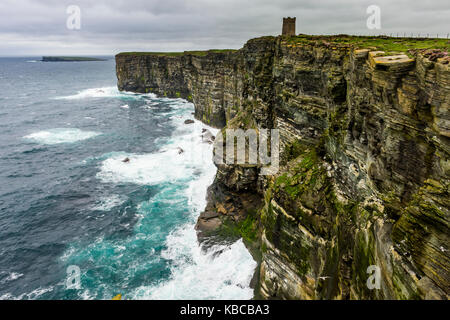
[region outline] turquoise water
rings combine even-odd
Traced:
[[[185,119],[192,119],[193,105],[182,99],[158,98],[154,96],[119,92],[115,87],[114,61],[96,62],[50,63],[36,62],[36,58],[0,59],[0,168],[0,299],[109,299],[120,292],[126,299],[251,299],[253,292],[248,286],[256,265],[241,241],[220,245],[204,250],[198,245],[194,228],[196,218],[204,207],[206,190],[213,180],[216,169],[211,160],[212,146],[201,141],[202,128],[217,131],[197,121],[189,126],[184,124]],[[81,272],[79,289],[69,289],[66,284],[68,266],[77,266]],[[179,146],[185,151],[179,155]]]

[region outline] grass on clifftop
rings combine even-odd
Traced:
[[[438,49],[446,52],[450,52],[450,40],[439,38],[408,38],[398,37],[376,36],[362,36],[340,35],[308,35],[300,34],[300,35],[288,37],[282,37],[283,41],[288,44],[293,46],[310,45],[323,45],[333,47],[363,49],[370,49],[374,51],[383,51],[388,55],[402,52],[411,56],[412,51],[416,50],[433,49]],[[213,50],[197,51],[171,52],[127,52],[119,53],[118,56],[128,55],[135,56],[144,56],[148,55],[172,57],[187,55],[204,56],[210,53],[224,53],[238,51],[233,49],[211,49]],[[257,38],[251,40],[264,39],[276,39],[276,37],[270,36]]]
[[[286,42],[293,45],[302,44],[310,44],[317,43],[327,45],[343,47],[353,47],[359,49],[370,49],[384,51],[387,53],[400,52],[407,52],[410,50],[433,49],[440,49],[446,51],[450,51],[450,39],[434,38],[410,38],[378,36],[351,36],[347,35],[325,36],[320,36],[304,35],[300,35],[286,38]]]
[[[188,55],[205,56],[209,53],[220,53],[233,52],[238,50],[230,49],[210,49],[212,50],[199,51],[195,51],[173,52],[126,52],[120,53],[117,55],[122,55],[143,56],[148,55],[165,56],[177,56]]]

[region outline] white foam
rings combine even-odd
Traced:
[[[16,280],[23,276],[25,274],[15,272],[11,272],[11,274],[10,272],[6,278],[2,280],[2,283],[6,283],[7,282]]]
[[[92,98],[127,98],[140,99],[144,97],[155,97],[157,96],[151,93],[145,94],[141,94],[123,91],[119,91],[117,87],[103,87],[99,88],[92,88],[79,91],[77,94],[67,96],[57,97],[54,99],[73,100]]]
[[[126,157],[116,156],[105,160],[101,165],[101,171],[97,174],[97,178],[101,179],[104,183],[132,183],[146,185],[153,185],[169,181],[173,181],[184,178],[188,178],[193,172],[183,167],[183,159],[178,154],[176,150],[168,150],[168,151],[152,154],[136,155],[138,154],[127,154]],[[122,162],[127,157],[129,158],[129,162]]]
[[[246,249],[241,240],[229,246],[218,246],[209,249],[205,254],[197,244],[195,232],[192,224],[191,231],[185,230],[185,235],[174,233],[168,241],[169,249],[163,253],[163,257],[174,262],[171,279],[156,286],[142,286],[135,290],[130,298],[135,299],[218,299],[222,300],[249,299],[253,298],[253,291],[249,286],[256,264]]]
[[[161,183],[187,181],[182,197],[188,198],[189,221],[172,232],[167,238],[165,244],[167,249],[163,251],[161,257],[171,261],[171,275],[169,279],[153,286],[142,286],[130,292],[125,293],[125,299],[252,299],[253,291],[249,285],[257,265],[241,240],[231,244],[217,245],[204,252],[198,243],[196,232],[194,228],[197,217],[206,205],[206,190],[213,181],[217,169],[212,160],[212,145],[202,142],[201,134],[204,127],[216,135],[218,130],[207,126],[198,121],[188,125],[183,124],[186,119],[192,119],[193,105],[182,100],[170,100],[173,109],[170,113],[172,123],[176,129],[169,141],[159,152],[148,154],[112,154],[102,162],[97,177],[106,183],[131,183],[149,185]],[[129,158],[130,162],[123,162],[125,157]],[[157,197],[149,201],[161,201]],[[139,228],[139,221],[134,228]],[[179,153],[180,147],[184,152]]]
[[[92,209],[92,210],[105,211],[109,211],[114,208],[121,205],[122,204],[126,201],[126,198],[122,196],[113,194],[109,196],[103,197],[98,200],[96,204]]]
[[[197,121],[190,125],[184,125],[184,121],[189,117],[185,114],[191,114],[184,111],[182,116],[175,116],[171,119],[178,128],[174,135],[171,146],[182,145],[191,139],[196,143],[192,150],[197,156],[189,155],[189,162],[193,168],[200,169],[200,174],[190,181],[184,192],[188,200],[191,215],[188,223],[178,228],[167,237],[166,244],[167,249],[162,252],[162,258],[172,261],[170,279],[155,286],[141,286],[128,295],[133,299],[223,299],[227,300],[238,299],[252,299],[253,291],[249,285],[257,265],[241,240],[229,245],[217,245],[205,251],[198,245],[196,232],[194,228],[196,220],[199,214],[206,207],[206,193],[207,189],[214,179],[216,168],[212,161],[212,146],[201,142],[201,129],[206,128],[216,135],[219,130],[211,128]],[[165,166],[173,166],[166,162]]]
[[[28,139],[41,144],[48,144],[71,143],[91,138],[101,134],[102,133],[91,131],[85,131],[75,128],[57,128],[37,132],[26,136],[23,138]]]
[[[38,298],[44,294],[48,292],[50,292],[54,290],[53,286],[52,286],[44,288],[40,287],[28,293],[24,293],[17,296],[12,295],[11,293],[7,293],[0,296],[0,300],[21,300],[25,299],[30,300],[34,300]]]
[[[214,167],[211,160],[212,154],[212,146],[201,142],[201,130],[206,126],[197,121],[193,124],[189,125],[184,125],[185,116],[173,116],[172,121],[177,129],[176,129],[167,145],[162,149],[157,152],[149,154],[127,154],[115,155],[103,161],[97,177],[106,183],[132,183],[146,185],[153,185],[165,182],[174,182],[189,179],[199,171],[204,169],[208,165]],[[189,104],[183,102],[179,102],[176,106],[180,112],[186,111],[182,108],[189,108]],[[128,162],[122,162],[126,157],[130,158]],[[217,129],[209,128],[213,132],[217,132]]]
[[[10,273],[6,280],[11,281],[15,280],[23,276],[24,274],[13,272],[11,273]]]

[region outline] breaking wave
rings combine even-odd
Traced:
[[[153,268],[164,261],[168,267],[169,274],[155,283],[139,285],[131,290],[121,292],[125,299],[250,299],[254,296],[249,284],[257,265],[241,240],[231,244],[223,244],[204,249],[199,245],[194,227],[198,216],[205,207],[207,189],[214,179],[216,168],[212,161],[212,145],[202,142],[201,133],[204,128],[215,134],[219,131],[197,121],[187,126],[184,121],[191,118],[193,105],[182,100],[176,99],[170,101],[173,110],[168,114],[175,129],[170,139],[163,143],[158,151],[146,154],[139,154],[120,152],[111,153],[101,160],[97,177],[102,183],[117,184],[153,185],[162,188],[154,197],[137,205],[139,221],[135,224],[132,236],[122,241],[112,241],[101,238],[87,248],[73,248],[66,253],[64,260],[79,260],[81,256],[90,261],[95,261],[98,252],[115,252],[113,256],[101,256],[111,265],[127,264],[121,275],[127,281],[144,272],[152,273]],[[98,294],[91,289],[81,292],[79,298],[98,298]],[[114,197],[102,204],[108,208],[119,203],[119,199]],[[163,243],[163,251],[154,251],[156,243]],[[138,250],[138,243],[146,247],[146,255]],[[118,291],[109,290],[108,298],[114,296]],[[101,266],[105,261],[97,261]]]
[[[47,144],[51,145],[54,144],[67,143],[71,143],[83,140],[89,139],[96,136],[102,133],[91,131],[85,131],[75,128],[54,128],[56,129],[51,129],[37,132],[30,134],[23,138],[42,144]]]
[[[156,97],[153,93],[145,94],[140,94],[129,92],[119,91],[117,87],[103,87],[99,88],[92,88],[79,91],[77,94],[66,96],[57,97],[54,99],[63,100],[74,100],[92,98],[113,98],[132,99],[130,100],[137,99],[142,99],[145,97],[151,98]]]

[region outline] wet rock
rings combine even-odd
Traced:
[[[195,228],[199,237],[200,238],[205,237],[209,235],[214,231],[218,229],[222,224],[222,220],[220,219],[219,218],[220,214],[216,212],[212,211],[206,211],[201,213],[197,221]]]
[[[206,131],[201,131],[203,132],[201,136],[203,142],[211,144],[215,141],[215,136],[208,130],[204,130]]]

